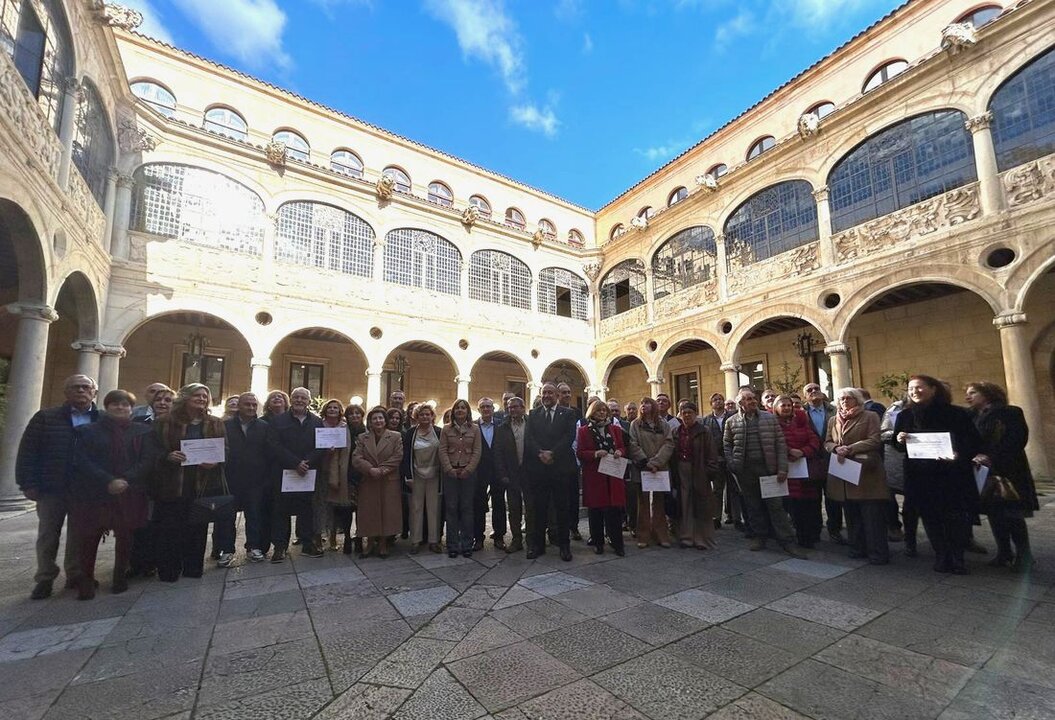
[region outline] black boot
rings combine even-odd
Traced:
[[[1014,543],[1016,552],[1010,568],[1017,572],[1029,572],[1033,567],[1034,563],[1027,526],[1025,520],[1020,518],[1009,522],[1009,527],[1011,538]]]

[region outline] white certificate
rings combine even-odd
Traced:
[[[860,484],[860,479],[862,468],[862,463],[848,458],[842,458],[833,452],[830,457],[828,472],[829,475],[843,480],[856,486]]]
[[[223,463],[225,459],[225,438],[215,438],[181,440],[181,452],[187,457],[180,465],[188,466],[212,463]]]
[[[759,479],[762,499],[776,498],[789,496],[789,491],[787,482],[779,482],[776,475],[770,476],[761,476]]]
[[[670,479],[668,471],[659,471],[655,472],[645,471],[641,471],[642,492],[670,492]]]
[[[598,469],[600,473],[621,479],[624,477],[628,463],[627,458],[616,458],[610,454],[602,457],[599,462]]]
[[[976,465],[974,468],[974,477],[979,494],[983,491],[989,474],[989,467],[982,465]]]
[[[906,444],[907,455],[911,459],[944,459],[949,460],[953,459],[954,453],[950,432],[924,432],[922,433],[912,433],[907,435]]]
[[[316,470],[310,469],[303,477],[298,473],[296,469],[284,469],[282,475],[282,479],[281,492],[314,492],[315,488]]]
[[[343,448],[347,447],[348,431],[346,427],[324,427],[315,429],[315,449]]]
[[[789,463],[788,472],[788,479],[809,479],[809,472],[806,458],[802,457]]]

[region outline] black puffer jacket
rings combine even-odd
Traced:
[[[43,494],[63,494],[68,491],[72,468],[72,459],[74,440],[74,430],[71,418],[71,408],[68,404],[40,410],[32,417],[25,430],[21,440],[16,462],[16,481],[22,491],[33,490]],[[92,423],[98,419],[99,413],[93,403],[90,412]]]

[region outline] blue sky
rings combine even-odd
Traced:
[[[234,67],[362,119],[571,200],[595,210],[900,4],[894,0],[293,0],[121,0],[145,13],[144,32],[190,51]]]

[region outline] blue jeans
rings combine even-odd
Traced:
[[[462,480],[451,475],[444,475],[443,491],[445,500],[445,517],[447,528],[447,546],[449,552],[463,552],[472,550],[474,539],[473,525],[474,497],[476,479],[474,474]]]

